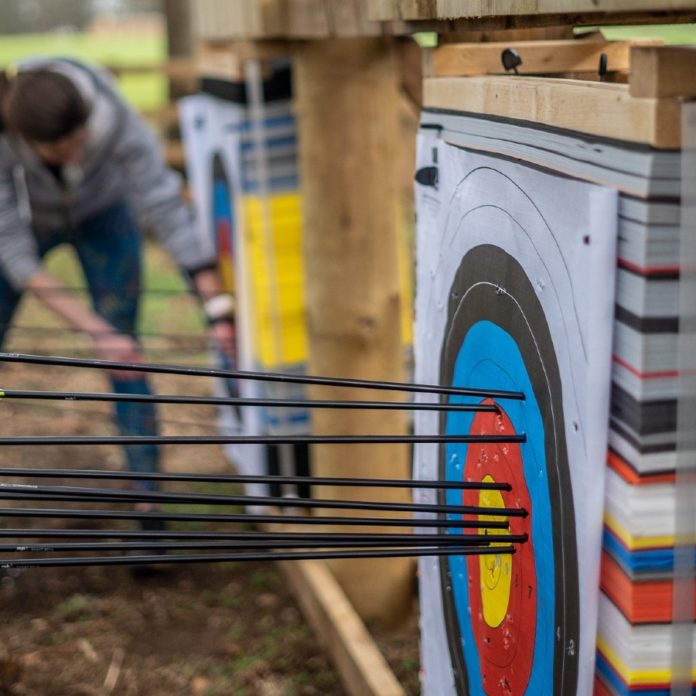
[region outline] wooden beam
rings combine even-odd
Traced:
[[[396,25],[383,25],[368,18],[367,11],[371,0],[197,0],[194,4],[196,34],[202,39],[260,39],[275,38],[316,39],[342,37],[359,37],[378,36],[384,33],[403,33],[403,29]]]
[[[199,76],[212,77],[234,81],[243,81],[245,77],[245,64],[252,59],[260,60],[264,64],[271,58],[288,57],[292,54],[292,46],[290,42],[284,41],[220,41],[214,42],[204,41],[199,44],[196,60],[196,71]]]
[[[437,12],[440,17],[447,18],[468,16],[473,17],[494,14],[530,15],[551,13],[610,12],[633,12],[696,9],[695,0],[437,0]]]
[[[629,82],[631,96],[639,98],[655,98],[688,97],[696,96],[696,46],[674,46],[652,47],[636,46],[631,51],[631,71]]]
[[[166,162],[169,167],[182,171],[185,167],[185,154],[183,146],[180,141],[169,140],[164,143],[164,157]]]
[[[192,59],[187,57],[181,57],[177,58],[171,58],[165,62],[151,63],[118,63],[114,64],[110,63],[102,64],[105,69],[117,76],[126,75],[135,75],[157,73],[162,73],[173,79],[190,79],[194,73],[194,63]]]
[[[382,21],[385,18],[414,20],[435,18],[437,15],[437,0],[372,0],[368,15],[373,19]]]
[[[511,30],[485,31],[481,30],[475,31],[441,32],[438,41],[440,46],[446,43],[474,43],[510,41],[534,41],[557,40],[572,40],[579,37],[574,36],[574,27],[570,25],[538,27]],[[602,33],[597,32],[600,38]]]
[[[175,100],[186,95],[192,88],[190,79],[193,75],[190,59],[193,53],[194,44],[191,21],[191,0],[163,0],[163,9],[166,22],[166,34],[168,55],[171,60],[189,59],[189,73],[183,83],[180,77],[170,77],[169,92],[169,100]]]
[[[323,647],[329,654],[341,677],[343,685],[350,696],[407,696],[386,662],[363,623],[327,566],[318,560],[297,562],[282,562],[278,564],[288,583],[291,591],[307,619],[321,641]]]
[[[139,113],[149,122],[154,126],[164,129],[168,129],[178,125],[179,119],[178,107],[176,102],[170,102],[164,106],[153,109],[140,110]]]
[[[508,48],[514,48],[519,54],[523,63],[518,67],[519,74],[543,74],[597,71],[601,54],[607,54],[609,71],[628,71],[630,64],[630,53],[632,42],[624,41],[580,40],[559,40],[557,41],[519,41],[483,43],[448,44],[434,50],[432,60],[432,77],[468,76],[505,73],[501,60],[501,53]],[[647,41],[648,45],[662,44],[662,41]]]
[[[404,378],[404,357],[401,339],[401,297],[398,260],[399,208],[399,168],[403,131],[399,122],[399,88],[398,47],[395,39],[346,39],[310,42],[297,49],[294,73],[304,211],[304,253],[310,373],[399,381]],[[413,563],[404,559],[384,559],[376,561],[336,561],[330,566],[361,616],[388,623],[402,619],[408,608],[413,588]],[[409,477],[409,450],[399,445],[375,446],[351,445],[316,448],[312,454],[313,473],[320,476]],[[314,433],[406,433],[407,424],[403,414],[385,411],[375,414],[354,411],[341,414],[327,410],[313,414]],[[405,501],[409,495],[403,490],[334,489],[321,486],[316,492],[317,497]],[[313,392],[314,397],[339,398],[375,398],[369,391],[332,389]]]
[[[680,104],[677,99],[635,99],[630,96],[627,85],[580,81],[576,80],[514,76],[492,76],[461,78],[433,78],[425,80],[424,103],[426,107],[469,112],[523,120],[598,136],[642,143],[665,149],[679,148],[681,144]]]
[[[516,15],[520,16],[553,15],[572,13],[633,13],[696,10],[696,0],[435,0],[429,1],[407,0],[371,0],[369,18],[378,21],[403,20],[427,20],[431,19],[446,20],[461,18],[481,18],[496,16]]]

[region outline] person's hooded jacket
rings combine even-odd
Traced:
[[[25,61],[18,70],[37,68],[54,70],[69,78],[77,87],[89,109],[87,145],[81,162],[63,167],[63,183],[59,182],[22,138],[9,132],[0,133],[0,268],[14,287],[20,290],[40,266],[34,234],[38,235],[51,230],[70,230],[93,215],[124,199],[133,205],[142,223],[148,226],[182,268],[191,271],[211,265],[214,261],[195,233],[191,214],[181,197],[181,177],[164,164],[160,144],[141,119],[116,92],[107,73],[72,60],[57,59]]]

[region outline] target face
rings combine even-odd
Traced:
[[[509,531],[514,534],[527,534],[530,540],[521,546],[515,555],[489,555],[467,559],[467,576],[470,580],[469,604],[472,616],[476,617],[473,626],[474,643],[481,647],[480,665],[482,686],[491,688],[498,684],[503,692],[523,693],[529,683],[532,669],[536,631],[537,587],[531,531],[531,512],[528,518],[511,518]],[[514,443],[509,445],[487,444],[468,448],[464,470],[464,479],[469,481],[498,482],[511,483],[513,494],[505,494],[499,491],[466,491],[463,497],[464,505],[477,505],[483,508],[511,506],[531,511],[531,501],[523,473],[523,460],[520,446]],[[470,433],[517,434],[512,421],[502,409],[500,414],[479,414],[472,422]],[[480,522],[494,519],[504,521],[504,517],[479,515]],[[505,531],[483,529],[480,533],[488,535],[501,534]],[[451,457],[459,457],[453,452]]]
[[[509,533],[528,535],[510,556],[497,553],[493,530],[484,526],[478,532],[490,536],[490,552],[480,556],[456,556],[419,560],[423,681],[424,696],[449,696],[453,694],[555,696],[592,693],[602,525],[604,464],[606,452],[616,234],[616,193],[510,161],[449,145],[441,140],[455,133],[456,115],[449,114],[445,130],[422,130],[418,145],[417,214],[416,382],[480,389],[522,392],[525,400],[499,399],[497,413],[416,413],[416,433],[469,434],[523,434],[526,440],[518,445],[445,444],[416,446],[414,456],[415,478],[509,483],[510,491],[418,493],[418,501],[525,509],[528,516],[509,519]],[[473,397],[455,396],[450,403],[477,403]],[[447,534],[460,534],[458,527],[447,527]]]
[[[441,357],[442,383],[454,386],[521,391],[526,399],[499,403],[500,414],[453,412],[442,416],[442,430],[448,434],[526,434],[525,444],[450,444],[441,448],[440,477],[446,480],[509,482],[512,491],[478,493],[466,490],[463,503],[486,507],[503,506],[526,509],[528,517],[510,519],[511,534],[527,534],[529,539],[514,555],[487,555],[479,557],[450,557],[442,560],[443,597],[449,645],[459,691],[474,694],[575,693],[577,678],[577,651],[565,649],[578,643],[578,589],[573,500],[560,501],[559,491],[570,488],[558,366],[551,350],[546,355],[539,347],[548,331],[538,300],[522,268],[509,254],[489,244],[472,248],[462,261],[450,293],[449,318]],[[456,491],[448,491],[445,498],[450,503],[461,503]],[[494,268],[505,269],[506,283],[495,277]],[[469,397],[450,397],[453,403],[473,403]]]
[[[225,290],[230,293],[235,294],[234,259],[234,236],[233,191],[220,153],[215,153],[212,164],[212,227],[218,262],[218,267]],[[231,398],[236,398],[240,396],[240,389],[238,380],[224,379],[226,391]],[[220,364],[223,369],[236,370],[235,361],[228,354],[217,351]],[[237,420],[241,421],[241,407],[234,405],[233,409]]]
[[[216,153],[213,159],[212,168],[212,213],[214,241],[217,253],[218,264],[225,290],[233,293],[235,289],[234,268],[234,236],[233,191],[220,153]]]

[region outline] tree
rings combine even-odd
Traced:
[[[23,0],[19,2],[15,0],[0,0],[0,33],[4,34],[21,33],[41,33],[59,28],[66,27],[82,30],[93,17],[95,8],[93,2],[82,0]]]

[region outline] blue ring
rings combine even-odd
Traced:
[[[489,321],[480,321],[472,326],[465,336],[456,358],[452,385],[486,389],[501,389],[521,391],[528,395],[525,401],[509,401],[502,404],[517,433],[526,433],[527,441],[521,445],[522,460],[532,508],[532,532],[537,588],[536,628],[532,668],[526,692],[533,695],[553,693],[554,681],[555,572],[552,515],[545,450],[545,436],[541,412],[523,358],[515,341],[504,329]],[[461,633],[461,647],[467,669],[469,693],[473,696],[484,696],[479,654],[476,646],[470,614],[466,557],[453,555],[449,560],[451,591]],[[462,481],[467,453],[467,444],[448,444],[445,449],[445,480]],[[451,412],[446,415],[446,434],[469,433],[475,413]],[[449,491],[445,497],[450,504],[460,504],[461,492]],[[456,396],[450,398],[450,403],[475,403],[478,399]],[[453,528],[449,533],[462,533]],[[548,631],[539,630],[548,626]]]

